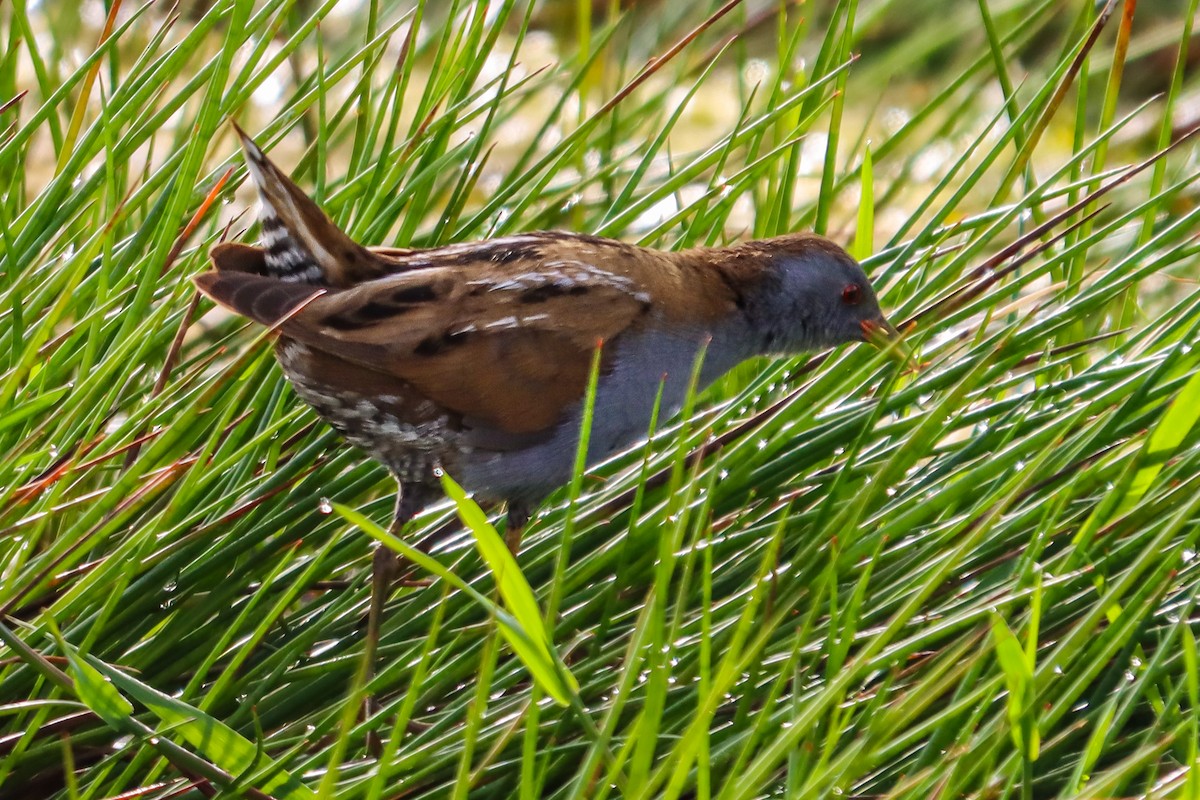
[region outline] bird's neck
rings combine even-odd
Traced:
[[[707,347],[702,377],[713,379],[742,361],[755,356],[773,352],[769,333],[763,329],[756,318],[760,298],[768,272],[764,255],[748,246],[735,246],[726,248],[699,248],[675,254],[685,284],[690,291],[703,298],[705,307],[723,309],[720,314],[704,322],[711,339]]]
[[[716,326],[710,332],[711,337],[705,348],[700,378],[701,385],[707,385],[731,369],[747,359],[764,354],[761,333],[750,326],[747,319],[740,314]]]

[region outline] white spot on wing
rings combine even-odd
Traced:
[[[487,286],[490,292],[523,291],[549,286],[567,290],[578,287],[611,287],[630,293],[640,302],[649,302],[649,296],[643,292],[634,292],[636,285],[631,278],[617,274],[588,263],[576,260],[554,260],[544,262],[541,269],[496,279],[484,278],[468,281],[469,286]]]
[[[491,322],[484,325],[485,329],[493,329],[514,328],[518,326],[518,319],[514,316],[508,316]]]

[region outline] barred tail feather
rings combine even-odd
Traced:
[[[287,281],[317,284],[326,283],[324,272],[309,252],[291,235],[267,198],[260,193],[261,205],[259,216],[262,231],[260,239],[264,252],[264,262],[266,274]]]
[[[378,258],[352,240],[331,221],[314,201],[310,198],[274,164],[248,135],[234,124],[241,142],[249,172],[259,192],[261,202],[260,217],[265,274],[284,281],[339,287],[374,277],[383,272]]]
[[[265,326],[288,325],[288,317],[319,295],[323,294],[325,290],[292,282],[283,282],[273,277],[229,269],[206,272],[193,276],[192,280],[200,292],[222,306],[238,314],[249,318]]]

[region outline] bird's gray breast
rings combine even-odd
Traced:
[[[661,384],[660,425],[676,413],[684,402],[692,370],[703,347],[704,355],[699,383],[701,388],[750,355],[739,344],[741,339],[703,330],[657,330],[634,333],[617,342],[611,368],[599,378],[588,448],[588,464],[595,463],[646,437]],[[461,467],[464,486],[493,498],[538,498],[570,479],[579,440],[584,406],[581,400],[547,440],[526,449],[505,453],[474,452]]]

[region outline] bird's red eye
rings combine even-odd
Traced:
[[[856,284],[848,284],[842,291],[842,302],[847,305],[856,305],[862,300],[862,291],[860,286]]]

